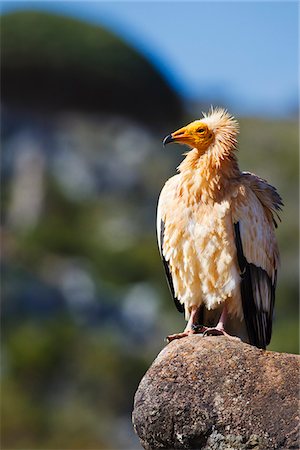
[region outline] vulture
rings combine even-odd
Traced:
[[[176,143],[185,144],[190,147],[178,169],[178,173],[166,182],[160,194],[157,211],[157,231],[158,245],[172,296],[178,311],[184,313],[187,323],[183,332],[168,336],[169,341],[193,334],[235,336],[259,348],[265,349],[271,338],[277,274],[279,262],[279,252],[275,234],[276,222],[283,203],[276,189],[263,179],[249,172],[244,172],[239,169],[236,153],[237,145],[238,123],[225,109],[212,108],[209,113],[165,137],[162,144]]]

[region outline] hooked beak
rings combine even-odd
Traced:
[[[175,142],[185,143],[188,144],[189,142],[189,136],[185,127],[184,127],[166,136],[163,141],[163,145],[165,146],[170,143]]]
[[[170,143],[174,141],[172,134],[171,134],[167,136],[166,136],[163,141],[163,146],[165,146]]]

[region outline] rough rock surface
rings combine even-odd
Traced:
[[[300,449],[298,430],[299,418],[299,357],[295,355],[264,351],[236,340],[232,340],[225,337],[203,337],[199,335],[193,335],[182,339],[173,341],[163,349],[143,378],[135,395],[133,418],[134,427],[143,447],[148,450],[159,449],[257,449]]]

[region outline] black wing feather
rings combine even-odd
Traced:
[[[276,275],[273,283],[265,270],[250,263],[246,259],[243,252],[243,248],[240,233],[240,228],[239,223],[234,223],[236,250],[237,248],[237,258],[241,273],[241,294],[244,317],[249,338],[250,344],[265,349],[270,342],[272,331],[272,323],[275,298]],[[263,285],[267,285],[267,289],[269,297],[269,310],[265,310],[263,306],[263,293],[261,289]]]
[[[161,256],[163,263],[167,280],[170,291],[174,301],[176,307],[179,312],[182,313],[184,312],[184,307],[175,295],[175,292],[172,278],[168,262],[166,260],[163,255],[163,249],[164,229],[164,223],[161,219],[160,239],[160,243],[161,247],[160,250]]]

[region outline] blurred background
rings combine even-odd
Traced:
[[[279,275],[273,337],[269,350],[298,353],[298,57],[297,2],[71,2],[9,2],[1,1],[2,139],[1,175],[2,253],[2,449],[140,449],[130,423],[134,393],[142,376],[163,346],[165,335],[184,328],[184,318],[177,312],[169,295],[156,245],[155,224],[157,198],[165,180],[174,174],[184,149],[176,146],[163,150],[161,140],[165,135],[196,118],[212,104],[226,107],[240,122],[240,168],[256,173],[277,187],[285,203],[278,234],[282,261]]]

